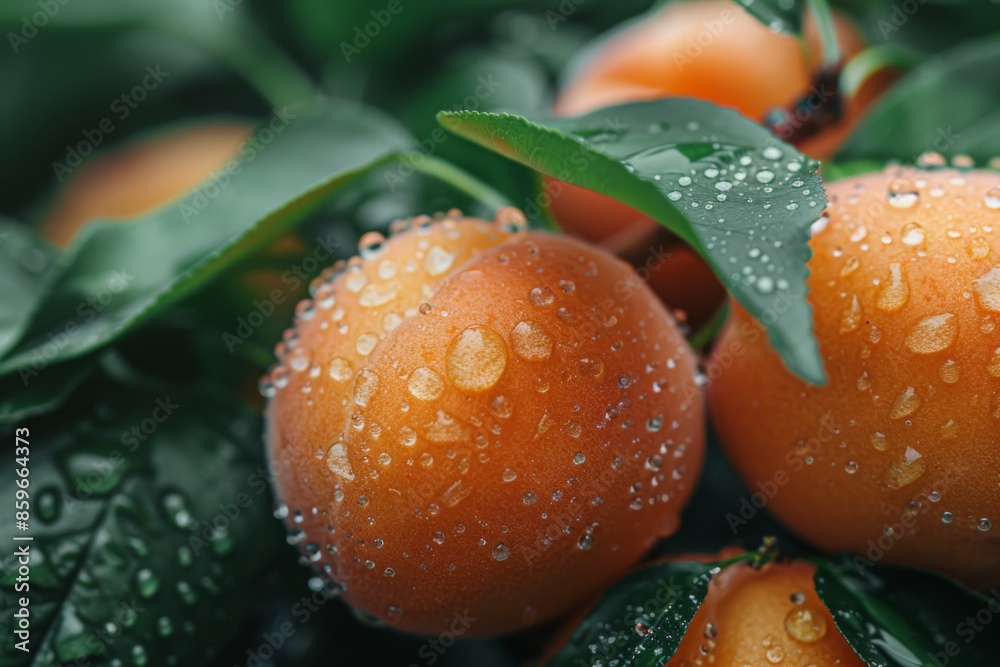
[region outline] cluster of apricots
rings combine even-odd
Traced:
[[[749,486],[784,479],[768,509],[817,548],[940,571],[977,588],[1000,584],[1000,341],[1000,174],[942,168],[894,168],[828,184],[829,208],[814,227],[808,286],[815,333],[829,383],[815,387],[791,374],[747,313],[735,301],[713,352],[727,355],[727,368],[707,385],[676,313],[692,327],[709,320],[725,293],[698,257],[680,244],[646,284],[614,251],[658,228],[653,220],[597,193],[564,184],[551,210],[567,235],[529,231],[520,212],[503,208],[492,222],[450,213],[396,222],[388,238],[371,232],[361,239],[358,256],[331,267],[314,281],[261,384],[266,407],[268,455],[284,464],[275,489],[293,542],[357,610],[404,631],[432,634],[446,628],[457,611],[477,618],[468,635],[496,635],[540,624],[585,605],[642,559],[656,541],[674,534],[702,467],[709,409],[726,453]],[[603,44],[562,91],[555,113],[577,114],[610,104],[668,96],[692,96],[734,108],[755,121],[794,105],[811,86],[822,52],[815,26],[808,22],[804,42],[769,30],[732,2],[676,2]],[[719,573],[670,665],[693,664],[708,651],[718,664],[819,664],[861,665],[814,590],[811,565],[791,561],[756,569],[735,565]],[[198,128],[138,146],[89,166],[65,189],[43,231],[62,246],[92,217],[130,218],[179,196],[232,156],[249,127],[224,125]],[[828,126],[788,137],[813,158],[831,156],[889,80],[877,76],[846,100]],[[844,60],[863,49],[862,38],[846,19],[836,16],[836,32]],[[674,58],[693,43],[700,45],[697,57]]]

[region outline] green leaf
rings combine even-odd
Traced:
[[[733,0],[761,22],[775,32],[782,32],[797,35],[801,33],[802,16],[804,11],[803,0]]]
[[[392,121],[372,109],[321,106],[281,110],[243,145],[236,175],[222,172],[170,206],[156,211],[131,224],[92,224],[63,256],[52,289],[46,294],[24,338],[0,365],[0,375],[30,364],[43,352],[48,364],[76,357],[109,343],[262,248],[268,246],[345,184],[410,146],[409,136]]]
[[[1000,34],[966,43],[928,59],[897,82],[865,117],[836,156],[837,161],[864,160],[912,160],[924,152],[933,151],[947,155],[966,154],[983,163],[1000,154],[1000,79],[995,75],[1000,67]]]
[[[44,367],[37,370],[27,367],[17,374],[0,377],[0,424],[15,424],[28,418],[51,412],[63,404],[76,389],[94,370],[96,362],[93,356],[87,356],[58,366],[43,373]]]
[[[30,229],[9,219],[0,218],[0,283],[4,286],[5,298],[0,301],[0,355],[9,350],[22,334],[37,300],[40,296],[47,276],[57,256],[56,250]]]
[[[746,554],[721,563],[669,562],[643,567],[617,582],[602,598],[568,640],[566,646],[548,663],[546,667],[566,667],[618,665],[632,667],[663,667],[674,654],[707,594],[712,575],[722,566],[751,560],[755,554]]]
[[[238,626],[256,592],[256,585],[281,543],[279,526],[271,517],[272,500],[260,450],[259,421],[247,408],[202,394],[154,394],[100,384],[90,386],[97,404],[78,405],[59,420],[43,419],[18,425],[29,428],[31,517],[28,531],[15,531],[13,474],[0,482],[0,491],[9,500],[0,511],[0,536],[7,545],[30,546],[30,591],[14,594],[18,569],[5,560],[0,579],[0,628],[7,639],[0,650],[0,663],[7,665],[99,664],[162,665],[203,664],[228,639]],[[30,654],[13,649],[11,638],[18,597],[30,595]],[[14,533],[34,538],[29,542],[13,542]]]
[[[873,565],[859,556],[836,562],[819,562],[814,577],[818,594],[832,614],[838,628],[858,655],[871,667],[918,667],[924,665],[993,665],[1000,652],[1000,634],[982,625],[982,615],[987,612],[992,619],[1000,612],[1000,593],[995,588],[991,597],[972,592],[941,576],[913,569]]]
[[[766,323],[772,343],[792,371],[812,382],[823,383],[826,377],[812,332],[811,308],[806,298],[810,228],[827,205],[815,162],[734,111],[693,99],[672,98],[605,108],[584,116],[534,121],[514,115],[464,111],[439,113],[440,123],[451,130],[548,175],[603,193],[651,216],[693,247],[712,267],[734,297],[752,314]]]

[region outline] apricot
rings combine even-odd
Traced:
[[[835,182],[828,187],[829,209],[814,228],[808,284],[815,334],[829,380],[825,386],[811,386],[790,373],[750,317],[735,304],[710,361],[718,370],[708,392],[712,416],[727,455],[749,486],[783,479],[768,507],[780,520],[823,550],[854,552],[870,560],[912,565],[942,572],[978,588],[1000,583],[1000,458],[1000,254],[1000,175],[991,171],[894,169]]]
[[[363,237],[359,257],[335,267],[313,282],[313,298],[299,303],[295,325],[278,350],[279,362],[261,382],[268,400],[266,438],[278,496],[292,540],[355,609],[402,630],[433,635],[451,626],[457,615],[474,618],[466,636],[494,635],[545,622],[593,595],[627,570],[660,538],[673,533],[701,468],[704,445],[703,407],[697,393],[683,390],[695,383],[696,359],[668,312],[626,263],[574,239],[522,230],[523,215],[505,208],[493,223],[452,213],[438,220],[423,216],[398,224],[392,237]]]
[[[712,578],[707,595],[673,657],[666,663],[666,667],[684,667],[702,664],[766,667],[776,664],[862,667],[866,664],[854,651],[836,627],[834,619],[817,594],[813,579],[816,567],[806,561],[770,562],[757,569],[745,563],[731,564]]]
[[[667,97],[693,97],[735,109],[748,118],[760,122],[774,109],[787,108],[810,93],[825,103],[834,97],[835,85],[813,83],[814,74],[821,68],[821,45],[814,22],[805,22],[805,49],[799,39],[770,30],[735,3],[719,0],[671,3],[651,18],[629,27],[600,46],[586,60],[559,95],[554,110],[557,115],[578,115],[609,105]],[[602,242],[629,227],[651,233],[658,224],[640,212],[596,192],[547,178],[547,189],[555,193],[549,210],[564,231],[593,242]],[[877,75],[866,82],[854,97],[842,99],[842,117],[834,122],[825,122],[816,134],[801,131],[817,118],[793,116],[779,134],[813,157],[821,159],[833,154],[888,83],[886,75]],[[691,280],[687,264],[663,265],[657,291],[670,306],[693,302],[719,304],[722,290],[714,276]],[[835,13],[835,25],[844,61],[864,49],[861,35],[849,20]],[[696,326],[706,320],[691,319]]]
[[[238,149],[253,127],[245,122],[217,122],[197,125],[148,138],[91,159],[79,167],[58,194],[41,226],[41,235],[57,246],[66,247],[88,221],[95,219],[129,220],[141,216],[175,200],[236,157]]]

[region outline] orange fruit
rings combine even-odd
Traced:
[[[705,441],[701,397],[686,398],[684,389],[695,383],[696,359],[665,308],[624,262],[571,238],[519,230],[524,218],[511,208],[498,213],[498,224],[453,214],[436,220],[423,216],[401,224],[390,238],[363,237],[360,256],[317,279],[313,299],[299,304],[296,325],[279,352],[279,363],[261,383],[268,400],[266,436],[279,499],[294,541],[319,570],[343,587],[343,597],[355,608],[401,630],[431,634],[450,628],[459,616],[477,619],[462,631],[470,637],[504,633],[548,620],[584,601],[631,567],[658,538],[672,534],[700,471]]]
[[[56,246],[66,247],[88,221],[95,219],[129,220],[143,215],[174,201],[237,157],[238,148],[252,130],[252,125],[239,122],[216,122],[196,125],[147,138],[86,161],[59,192],[41,226],[42,235]]]
[[[770,30],[735,3],[719,0],[671,3],[650,18],[632,26],[611,38],[590,55],[560,94],[554,110],[557,115],[578,115],[613,104],[667,97],[693,97],[735,109],[752,120],[761,121],[771,110],[788,107],[808,94],[825,101],[833,96],[833,87],[814,84],[813,77],[821,65],[821,45],[814,22],[805,22],[805,50],[797,38]],[[561,193],[552,199],[550,211],[564,231],[594,242],[601,242],[630,227],[650,234],[657,223],[640,212],[603,195],[569,184],[552,184],[548,178],[547,189]],[[812,157],[826,158],[836,150],[888,83],[887,76],[881,75],[869,79],[854,98],[844,100],[843,118],[797,143],[799,148]],[[721,288],[715,278],[707,276],[692,280],[686,273],[689,265],[664,266],[657,290],[666,303],[678,308],[680,303],[701,302],[716,305],[721,301]],[[835,13],[835,25],[844,61],[864,49],[864,40],[847,18]],[[708,319],[691,318],[695,328]],[[802,117],[793,124],[803,125]]]
[[[854,651],[837,629],[833,618],[816,593],[813,577],[815,566],[805,562],[770,562],[757,570],[743,562],[728,566],[712,579],[704,602],[694,617],[674,656],[666,663],[666,667],[683,667],[706,664],[758,667],[770,667],[775,664],[863,667],[865,663]]]
[[[736,305],[715,347],[710,365],[709,399],[714,422],[730,460],[751,488],[780,480],[768,508],[796,532],[824,550],[854,552],[866,559],[917,566],[942,572],[979,588],[1000,583],[1000,362],[1000,175],[993,172],[895,168],[830,184],[828,222],[813,235],[808,285],[816,338],[830,382],[814,387],[792,375],[749,316]],[[725,357],[726,367],[711,371]]]

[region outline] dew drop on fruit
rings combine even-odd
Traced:
[[[353,371],[352,366],[348,360],[342,357],[336,357],[329,364],[328,372],[331,378],[339,382],[344,382],[351,378]]]
[[[535,287],[529,291],[529,299],[533,305],[540,307],[549,306],[554,302],[554,295],[550,288],[544,287]]]
[[[960,366],[953,360],[947,360],[939,368],[939,376],[945,383],[952,384],[956,383],[960,378]]]
[[[921,246],[925,240],[925,232],[922,226],[915,222],[909,222],[903,227],[901,235],[901,240],[904,244],[915,247]]]
[[[941,518],[942,523],[949,524],[953,522],[954,517],[952,512],[946,511],[942,513]]]
[[[384,305],[392,301],[397,297],[399,289],[398,281],[388,283],[371,283],[365,286],[361,291],[359,295],[358,302],[362,307],[373,308]]]
[[[409,391],[412,396],[420,400],[427,401],[432,401],[440,396],[444,388],[444,383],[438,374],[429,368],[425,367],[419,367],[410,374],[407,385]]]
[[[374,231],[366,233],[360,238],[358,246],[359,253],[363,259],[371,259],[378,255],[384,246],[385,238],[381,233]]]
[[[533,504],[537,501],[537,497],[534,493],[528,492],[523,495],[522,501],[524,505],[529,506]]]
[[[984,517],[980,519],[977,523],[977,529],[982,532],[988,532],[992,527],[992,523],[990,519]]]
[[[374,395],[378,387],[378,376],[373,372],[365,369],[359,372],[355,383],[354,400],[355,404],[361,407],[366,407],[369,401]]]
[[[473,325],[461,332],[452,340],[446,355],[447,376],[460,390],[471,392],[481,392],[489,389],[498,382],[506,367],[507,357],[506,346],[500,334],[490,327],[482,325]]]
[[[920,453],[908,446],[902,459],[893,464],[888,471],[886,477],[886,483],[889,488],[894,490],[899,489],[912,483],[922,476],[926,470],[926,462]]]
[[[852,299],[850,306],[843,311],[841,319],[840,332],[842,334],[850,333],[857,330],[860,326],[863,320],[863,314],[856,294]]]
[[[577,547],[581,550],[589,550],[593,545],[595,540],[592,535],[584,534],[578,539],[577,543]]]
[[[493,549],[493,558],[498,561],[503,561],[507,559],[510,554],[509,550],[507,546],[499,542]]]
[[[603,377],[604,369],[604,363],[598,359],[583,358],[579,363],[581,374],[588,377],[597,378]]]
[[[1000,209],[1000,187],[994,187],[988,190],[984,196],[984,203],[987,208],[994,209]]]
[[[1000,348],[997,348],[994,352],[991,360],[987,368],[990,375],[996,378],[1000,378]]]
[[[974,261],[980,261],[984,260],[989,256],[991,249],[988,241],[983,237],[976,237],[971,240],[967,249],[970,256]]]
[[[847,462],[844,467],[846,473],[852,475],[858,471],[859,467],[858,463],[852,460]]]
[[[510,206],[506,206],[499,209],[495,215],[494,222],[500,226],[506,231],[514,233],[519,232],[525,229],[527,225],[527,221],[522,211],[515,207]]]
[[[925,355],[939,352],[950,348],[956,340],[958,333],[958,318],[953,314],[944,312],[944,314],[926,317],[919,321],[908,334],[905,342],[906,346],[912,353]]]
[[[886,436],[880,432],[875,432],[869,437],[871,445],[878,451],[886,451],[888,444]]]
[[[894,312],[905,306],[909,298],[909,286],[899,263],[891,263],[890,268],[890,274],[889,279],[881,284],[878,291],[876,306],[881,310],[888,312]]]
[[[360,355],[365,356],[371,353],[376,346],[379,340],[377,335],[371,332],[366,332],[359,335],[356,340],[356,350]]]
[[[841,269],[840,274],[841,277],[845,277],[851,274],[860,266],[860,260],[855,256],[850,256],[845,261]]]
[[[801,606],[791,610],[786,616],[784,623],[785,629],[789,636],[800,642],[811,643],[818,641],[827,634],[827,623],[823,614],[807,606]]]
[[[895,400],[890,410],[890,419],[901,419],[911,415],[921,406],[921,399],[917,396],[913,387],[907,387]]]
[[[429,249],[424,260],[423,265],[424,269],[429,276],[437,276],[443,274],[451,267],[455,256],[436,244]]]
[[[1000,267],[995,267],[979,278],[973,281],[972,285],[978,302],[981,308],[993,312],[1000,312]]]
[[[346,480],[354,480],[354,475],[347,453],[347,449],[344,443],[338,442],[333,445],[328,452],[326,460],[328,468],[335,474]]]
[[[513,329],[511,335],[512,346],[516,354],[527,361],[537,361],[547,359],[552,351],[552,340],[541,326],[531,321],[521,321]]]
[[[895,178],[889,183],[888,190],[888,200],[891,206],[898,208],[907,208],[911,207],[917,202],[919,195],[917,190],[912,181],[907,178]]]

